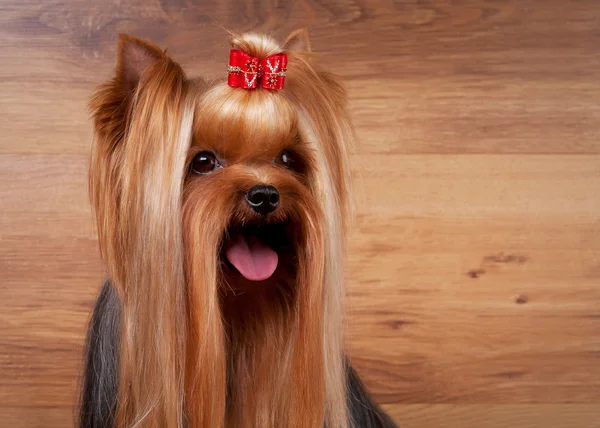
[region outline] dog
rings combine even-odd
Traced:
[[[90,199],[96,220],[101,255],[108,274],[95,305],[88,331],[79,420],[79,427],[326,427],[330,428],[395,427],[393,421],[371,400],[345,355],[342,332],[344,293],[344,239],[348,225],[351,189],[348,155],[355,136],[346,109],[346,94],[338,78],[318,67],[305,30],[294,31],[283,45],[267,36],[253,33],[233,35],[226,83],[187,78],[181,67],[152,42],[120,34],[115,78],[97,88],[90,101],[94,130],[89,178]]]

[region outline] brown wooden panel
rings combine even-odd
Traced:
[[[78,384],[84,331],[92,302],[103,276],[87,197],[86,170],[91,130],[85,105],[93,87],[109,77],[114,64],[116,33],[127,32],[156,40],[192,75],[222,76],[227,54],[226,33],[219,26],[241,30],[270,31],[282,36],[295,27],[308,26],[322,61],[346,79],[359,142],[353,161],[357,210],[349,248],[348,279],[348,349],[367,386],[404,427],[598,427],[600,389],[600,87],[600,20],[600,3],[593,1],[526,0],[517,2],[483,0],[449,1],[330,0],[314,2],[255,2],[175,0],[110,2],[9,0],[0,5],[0,335],[0,425],[10,427],[71,427]]]
[[[599,404],[589,405],[566,404],[562,405],[533,405],[521,404],[519,405],[490,405],[476,406],[454,405],[409,405],[389,406],[385,407],[399,422],[402,428],[462,428],[467,427],[500,428],[512,427],[525,428],[596,428],[600,427],[598,416],[600,409]]]
[[[25,407],[17,405],[13,407],[5,406],[0,406],[0,413],[2,417],[3,426],[19,428],[62,428],[73,427],[76,413],[73,407],[65,406],[62,407],[56,406],[50,408],[46,407]]]
[[[506,155],[424,156],[370,156],[366,162],[356,164],[358,211],[350,241],[349,280],[350,290],[349,308],[350,344],[356,365],[371,382],[371,388],[384,402],[421,403],[526,403],[595,402],[600,394],[600,316],[598,309],[600,300],[600,197],[600,159],[595,156],[510,156]]]

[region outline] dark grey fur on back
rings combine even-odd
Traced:
[[[118,382],[118,350],[120,331],[120,317],[121,307],[118,295],[108,280],[103,285],[99,296],[95,304],[87,335],[84,376],[79,417],[79,427],[84,428],[113,428],[114,412],[116,405]]]
[[[348,409],[355,428],[397,428],[397,426],[392,420],[370,397],[362,384],[358,375],[351,365],[347,363],[347,381]]]
[[[120,330],[120,319],[121,305],[117,294],[110,282],[106,281],[103,286],[94,308],[88,330],[86,347],[85,366],[79,421],[79,428],[113,428],[114,418],[118,388],[118,350]],[[354,428],[397,428],[396,424],[371,400],[354,369],[347,363],[348,407]]]

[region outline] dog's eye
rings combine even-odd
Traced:
[[[294,156],[292,152],[288,150],[284,150],[280,155],[278,161],[283,165],[291,169],[294,169],[294,165],[295,161]]]
[[[197,154],[192,161],[191,166],[192,171],[198,174],[207,174],[222,167],[213,153],[206,151],[204,151]]]
[[[276,163],[298,174],[303,175],[307,173],[307,167],[306,162],[302,155],[292,150],[286,149],[281,152],[281,153],[275,160]]]

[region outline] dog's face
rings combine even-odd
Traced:
[[[297,112],[287,99],[275,92],[259,91],[251,92],[223,86],[211,89],[200,98],[196,111],[192,145],[188,153],[187,172],[184,188],[184,238],[188,244],[186,248],[193,253],[193,247],[200,245],[204,251],[216,251],[218,255],[218,267],[224,294],[246,294],[263,288],[267,284],[280,283],[295,276],[298,260],[298,252],[307,245],[318,245],[310,240],[315,238],[320,216],[311,179],[314,174],[314,153],[299,128]],[[211,243],[205,246],[200,240],[206,240]]]

